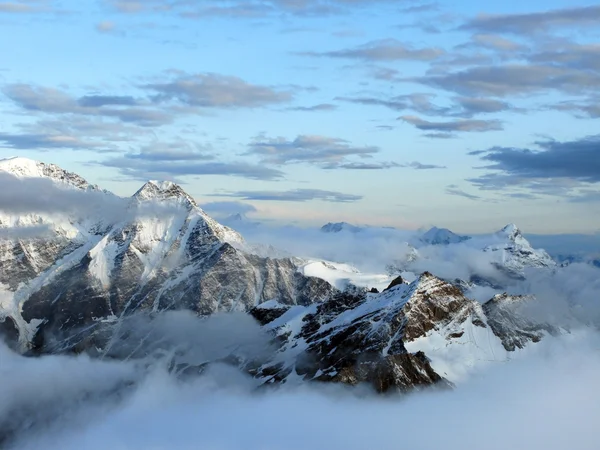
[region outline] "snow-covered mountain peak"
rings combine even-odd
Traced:
[[[145,184],[132,196],[139,201],[156,200],[167,200],[174,199],[184,203],[190,207],[197,207],[196,201],[178,185],[170,181],[164,181],[150,180]]]
[[[91,185],[82,177],[76,174],[65,170],[54,164],[48,164],[28,158],[20,157],[13,157],[0,160],[0,171],[8,173],[20,178],[47,178],[57,182],[62,183],[85,190],[89,189],[98,190],[97,186]]]
[[[471,238],[467,236],[460,236],[447,229],[443,228],[432,227],[432,228],[423,234],[420,239],[423,242],[432,245],[446,245],[460,243]]]
[[[520,229],[514,224],[512,223],[507,225],[501,230],[496,233],[501,236],[505,236],[510,240],[515,241],[520,238],[524,239],[525,240],[522,235]]]
[[[362,228],[345,222],[340,222],[334,223],[330,222],[321,227],[321,231],[331,233],[337,233],[343,231],[348,231],[354,233],[358,232],[362,230]]]

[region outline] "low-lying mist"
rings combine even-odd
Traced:
[[[174,353],[180,362],[199,364],[235,349],[248,358],[270,345],[259,327],[239,315],[220,315],[207,319],[197,319],[186,313],[170,313],[156,322],[138,317],[123,328],[126,345],[120,349],[128,353],[126,359],[94,358],[84,355],[25,358],[0,345],[0,445],[5,448],[20,449],[200,449],[400,449],[463,449],[467,448],[504,449],[596,449],[600,438],[600,391],[595,387],[600,373],[600,336],[590,328],[575,329],[561,337],[545,339],[523,355],[476,372],[450,392],[424,391],[405,396],[380,396],[367,388],[305,382],[261,389],[258,381],[225,364],[211,364],[199,376],[181,377],[172,370]]]

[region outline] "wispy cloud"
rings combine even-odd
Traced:
[[[454,185],[450,185],[445,189],[447,194],[461,197],[466,198],[470,200],[481,200],[481,197],[478,196],[473,194],[468,193]]]
[[[226,2],[218,0],[207,0],[200,2],[193,0],[181,0],[177,1],[167,0],[104,0],[120,13],[135,14],[153,12],[172,13],[188,18],[218,17],[243,18],[254,18],[285,14],[299,16],[316,16],[320,17],[328,15],[341,14],[367,6],[389,4],[395,4],[390,0],[273,0],[265,2],[258,0],[233,0]]]
[[[344,139],[315,135],[301,135],[292,140],[288,140],[282,137],[274,138],[267,138],[259,137],[251,143],[247,153],[261,157],[263,162],[269,164],[281,165],[291,163],[305,163],[317,165],[328,169],[342,167],[346,164],[350,164],[349,157],[370,158],[381,150],[376,146],[354,146]]]
[[[453,97],[454,104],[450,106],[439,106],[430,101],[437,96],[433,94],[414,93],[386,98],[382,95],[377,97],[338,97],[336,100],[344,101],[363,105],[376,106],[382,106],[392,110],[398,111],[411,110],[429,116],[472,117],[479,114],[484,114],[497,113],[510,110],[516,110],[509,103],[492,98],[480,97]]]
[[[117,27],[115,23],[111,21],[100,21],[102,22],[97,23],[95,27],[98,32],[107,34],[116,32],[117,31]]]
[[[471,120],[467,119],[442,122],[434,122],[425,120],[415,116],[402,116],[398,118],[408,123],[423,131],[434,131],[447,133],[458,132],[484,132],[502,130],[502,123],[498,120]]]
[[[326,103],[319,104],[308,106],[300,106],[287,108],[287,110],[292,111],[315,112],[328,111],[332,111],[338,109],[337,105]]]
[[[347,194],[335,191],[315,189],[295,189],[286,191],[241,191],[212,194],[215,196],[240,198],[246,200],[280,201],[295,202],[303,202],[313,200],[319,200],[327,202],[342,203],[354,202],[364,198],[360,195]]]
[[[284,175],[282,171],[264,166],[243,161],[224,162],[216,160],[216,156],[207,148],[187,142],[181,141],[169,143],[155,143],[150,146],[144,147],[138,152],[129,152],[122,155],[97,162],[97,164],[118,169],[123,174],[129,177],[144,180],[155,178],[175,179],[179,177],[201,175],[213,175],[236,176],[252,179],[265,180],[281,179]]]
[[[366,61],[374,62],[407,60],[424,61],[428,61],[436,59],[443,55],[444,51],[439,48],[414,48],[411,46],[395,39],[385,39],[387,40],[372,41],[360,46],[335,51],[321,52],[305,52],[301,55],[308,56],[356,59]]]

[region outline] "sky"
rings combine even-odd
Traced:
[[[180,183],[199,203],[224,212],[241,212],[258,219],[306,225],[337,221],[414,229],[437,224],[464,233],[491,232],[512,221],[531,234],[600,232],[600,107],[600,6],[593,1],[542,0],[504,2],[391,0],[96,0],[90,1],[0,0],[0,157],[23,156],[58,165],[120,195],[132,195],[147,179],[166,179]]]

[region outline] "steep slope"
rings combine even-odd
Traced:
[[[253,373],[267,382],[290,382],[296,379],[349,383],[369,382],[379,391],[397,390],[404,391],[428,385],[449,386],[470,371],[492,360],[503,361],[511,347],[504,350],[503,342],[508,339],[521,339],[523,326],[519,321],[503,324],[503,336],[497,335],[495,321],[498,314],[491,312],[491,318],[486,317],[486,310],[477,302],[466,298],[458,288],[428,273],[424,273],[412,283],[407,284],[400,279],[396,280],[383,293],[343,292],[320,304],[291,307],[272,302],[264,303],[250,312],[277,337],[281,347],[273,360],[256,369]],[[538,339],[521,340],[523,346]],[[492,354],[495,349],[498,353],[498,358]]]
[[[275,299],[285,304],[306,304],[323,299],[335,290],[325,281],[300,274],[293,259],[270,259],[248,254],[231,245],[243,246],[243,240],[238,233],[221,225],[204,213],[187,193],[174,183],[149,181],[130,199],[127,213],[121,220],[103,229],[95,227],[93,232],[82,231],[24,242],[20,239],[4,239],[1,244],[5,252],[0,271],[6,282],[2,285],[0,317],[13,322],[19,332],[21,349],[32,346],[39,351],[71,347],[90,333],[101,321],[115,321],[136,311],[186,308],[204,315],[219,311],[246,310],[264,301]],[[45,176],[46,167],[51,167],[52,181],[69,184],[70,189],[88,189],[90,184],[55,167],[28,161],[10,161],[11,170],[29,177]],[[73,338],[73,330],[81,330],[79,337]],[[69,218],[61,217],[57,219],[69,223]]]
[[[16,213],[9,207],[7,210],[0,209],[0,322],[7,318],[5,328],[12,330],[13,326],[27,339],[32,338],[34,325],[30,326],[21,318],[20,311],[22,300],[27,298],[29,292],[46,281],[44,274],[52,271],[52,267],[59,261],[69,267],[69,255],[84,253],[86,248],[97,239],[96,235],[106,229],[106,224],[99,218],[89,220],[67,214],[54,214],[46,212],[34,213]],[[78,175],[64,170],[57,166],[19,157],[0,160],[0,176],[25,183],[29,180],[44,180],[61,190],[71,190],[94,193],[100,195],[111,195],[101,191]]]
[[[517,277],[521,277],[526,268],[549,268],[557,265],[553,260],[544,250],[534,249],[528,241],[523,236],[517,225],[510,224],[494,234],[491,239],[492,243],[484,247],[483,251],[494,255],[492,263],[499,269],[504,271],[511,276]]]

